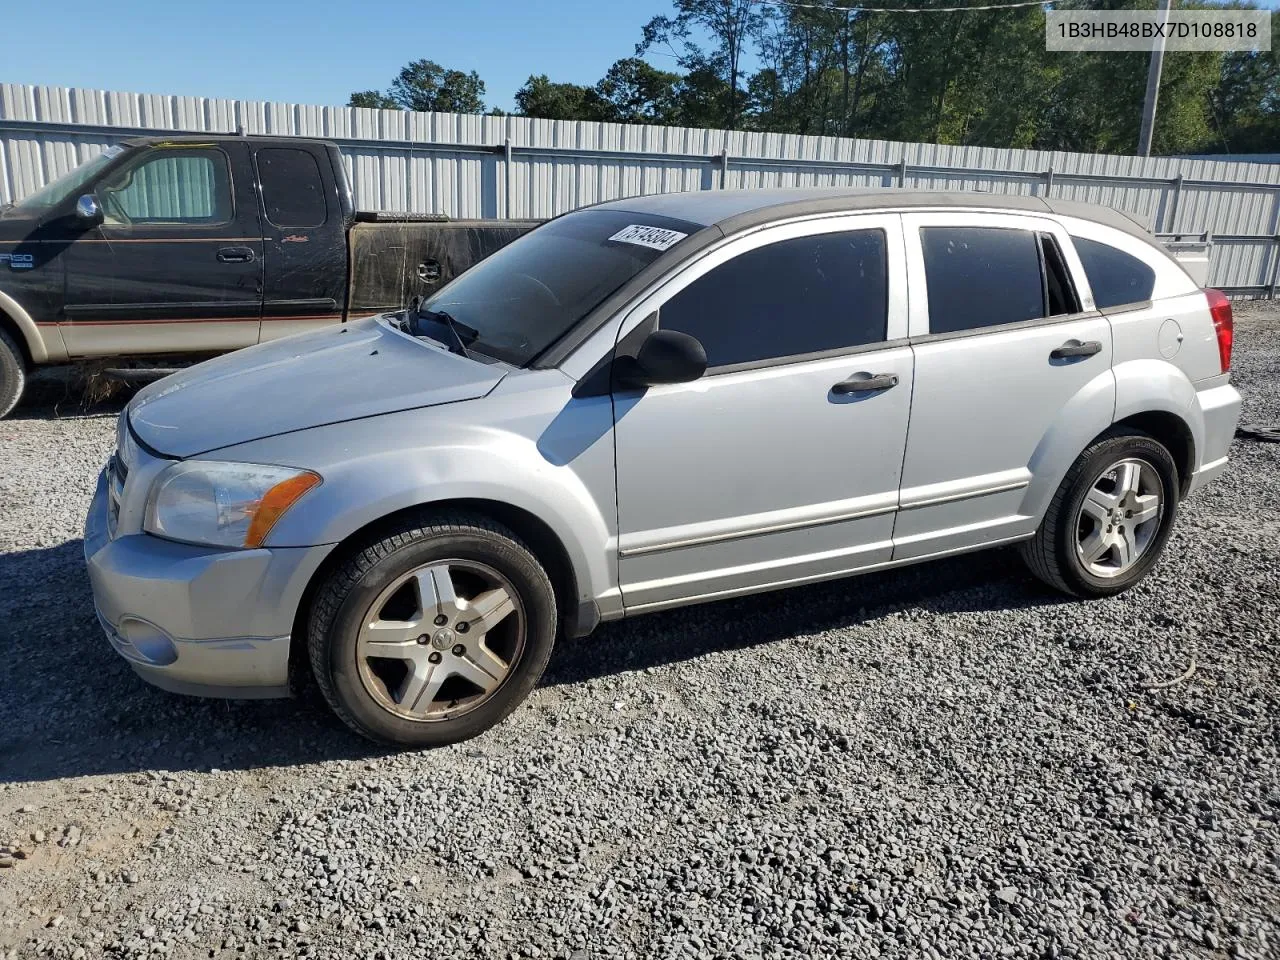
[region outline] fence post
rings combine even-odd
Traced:
[[[898,165],[898,184],[899,188],[904,188],[908,170],[908,165],[905,156]]]
[[[1277,287],[1280,280],[1280,234],[1272,237],[1271,253],[1272,251],[1272,258],[1268,288],[1268,298],[1272,300],[1276,300]]]
[[[1043,196],[1049,196],[1052,190],[1054,179],[1054,172],[1051,166],[1043,173],[1044,179],[1044,191]]]
[[[727,146],[723,147],[719,157],[720,169],[720,181],[719,186],[722,190],[727,188],[727,178],[729,163],[729,156]]]
[[[1173,187],[1173,196],[1169,206],[1166,211],[1166,221],[1161,232],[1172,232],[1177,223],[1177,219],[1183,187],[1183,174],[1179,173],[1171,182]]]
[[[513,147],[509,136],[504,139],[504,216],[508,219],[513,219],[512,206],[513,166]]]

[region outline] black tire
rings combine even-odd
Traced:
[[[1123,592],[1145,576],[1157,562],[1165,546],[1177,514],[1180,485],[1174,460],[1165,446],[1148,434],[1129,428],[1119,428],[1102,435],[1085,450],[1070,468],[1050,504],[1035,536],[1021,545],[1022,557],[1034,575],[1047,584],[1070,595],[1081,597],[1107,597]],[[1136,562],[1124,572],[1105,578],[1092,574],[1076,549],[1081,506],[1090,489],[1110,466],[1126,459],[1138,460],[1154,469],[1163,487],[1163,504],[1158,527]]]
[[[308,652],[314,678],[329,707],[353,730],[374,741],[413,747],[443,746],[475,737],[501,721],[534,689],[552,653],[558,623],[554,590],[548,576],[531,551],[511,530],[479,514],[424,511],[363,545],[332,570],[316,594],[309,621]],[[468,561],[487,566],[505,578],[518,596],[524,626],[522,648],[502,683],[470,711],[448,719],[417,720],[397,715],[376,700],[361,677],[356,641],[364,618],[377,599],[401,577],[425,564],[445,560]]]
[[[17,404],[24,390],[26,377],[25,358],[20,348],[7,331],[0,329],[0,418],[7,416]]]

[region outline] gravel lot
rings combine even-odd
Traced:
[[[1165,559],[1150,579],[1121,599],[1069,603],[1039,587],[1008,550],[635,620],[559,648],[543,686],[506,724],[477,741],[436,752],[388,754],[352,736],[313,701],[232,702],[180,699],[145,686],[106,646],[94,619],[78,537],[96,472],[110,450],[118,401],[86,409],[58,380],[46,381],[0,432],[0,845],[0,957],[567,957],[1280,957],[1280,445],[1237,440],[1228,476],[1187,504]],[[1280,308],[1238,308],[1236,373],[1249,420],[1280,423]],[[1196,674],[1172,687],[1147,688],[1182,675],[1194,657]]]

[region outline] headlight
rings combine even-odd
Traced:
[[[148,498],[144,527],[147,532],[173,540],[219,546],[252,548],[260,546],[277,520],[307,491],[321,482],[320,476],[309,471],[277,466],[215,461],[185,461],[170,467],[155,481]]]

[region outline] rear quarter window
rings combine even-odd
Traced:
[[[1106,243],[1073,236],[1072,240],[1083,265],[1093,294],[1096,308],[1106,308],[1151,300],[1155,281],[1155,270],[1142,261]]]

